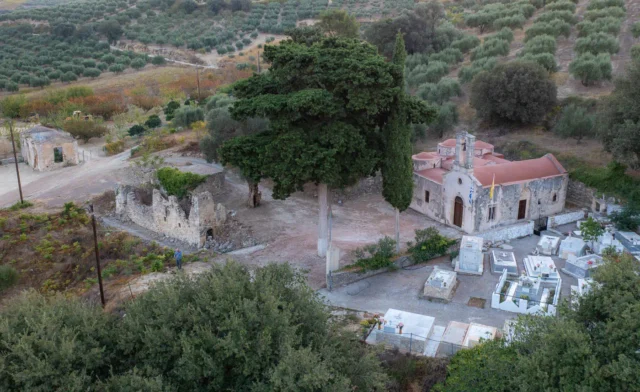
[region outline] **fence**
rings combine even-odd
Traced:
[[[423,355],[434,357],[451,357],[460,350],[463,346],[426,337],[411,333],[405,333],[401,334],[393,332],[385,332],[383,329],[379,330],[372,329],[369,341],[377,345],[381,345],[388,349],[393,349],[405,353],[416,355]]]

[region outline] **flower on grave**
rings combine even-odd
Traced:
[[[401,322],[397,324],[398,329],[399,328],[403,328],[404,326],[405,325]]]
[[[586,263],[589,265],[593,265],[593,261],[590,260]]]

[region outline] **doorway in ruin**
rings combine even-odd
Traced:
[[[458,196],[458,197],[455,198],[454,209],[453,223],[455,226],[462,227],[463,215],[463,203],[462,198]]]

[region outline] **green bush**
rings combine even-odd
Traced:
[[[429,62],[439,61],[444,62],[450,65],[453,65],[457,63],[462,61],[464,57],[463,53],[458,49],[452,48],[448,48],[433,54],[429,56]]]
[[[611,17],[605,17],[592,21],[586,20],[581,22],[576,25],[579,31],[579,37],[584,37],[592,35],[600,32],[609,34],[614,36],[618,35],[621,28],[621,20],[617,18]]]
[[[24,209],[33,206],[33,203],[32,203],[28,201],[24,201],[22,202],[17,202],[15,203],[11,206],[8,209],[12,211],[16,211],[20,209]]]
[[[580,54],[589,53],[596,55],[603,53],[615,54],[619,51],[620,47],[617,39],[609,34],[603,32],[599,32],[582,38],[577,38],[575,45],[575,51]]]
[[[562,35],[568,38],[571,33],[571,25],[561,20],[556,19],[549,22],[538,22],[532,25],[525,33],[525,42],[526,42],[535,37],[545,35],[549,35],[557,38],[558,36]]]
[[[184,106],[177,109],[173,112],[173,125],[177,127],[188,127],[195,122],[204,120],[204,113],[202,109],[198,107]]]
[[[360,267],[363,272],[389,267],[392,263],[391,259],[394,255],[396,242],[389,237],[385,236],[376,243],[355,250],[354,253],[357,259],[357,260],[353,265]]]
[[[553,2],[545,6],[545,11],[568,11],[572,13],[574,13],[576,8],[576,4],[571,1],[566,1],[562,0],[560,1]]]
[[[155,65],[164,65],[166,62],[165,58],[163,56],[157,55],[159,56],[154,56],[151,61],[152,64]]]
[[[172,195],[181,198],[185,197],[189,191],[191,191],[206,180],[207,176],[187,172],[183,172],[175,168],[165,167],[160,169],[155,172],[160,183],[167,193],[168,195]]]
[[[529,54],[534,55],[542,53],[547,53],[554,54],[556,50],[557,45],[556,40],[553,36],[547,35],[540,35],[534,37],[526,42],[524,49],[520,53],[520,55],[524,55]]]
[[[591,10],[584,12],[584,19],[587,20],[594,21],[601,18],[610,17],[621,19],[625,17],[626,15],[624,8],[618,7],[607,7],[607,8]]]
[[[477,46],[480,45],[480,41],[478,37],[471,35],[465,35],[463,38],[457,39],[452,42],[450,46],[454,49],[457,49],[463,53],[466,53]]]
[[[440,80],[437,84],[429,83],[424,84],[419,87],[416,93],[417,96],[426,101],[432,102],[440,104],[446,101],[453,96],[460,96],[462,93],[461,88],[457,80],[445,77]]]
[[[632,34],[634,38],[636,38],[640,37],[640,22],[636,22],[632,25],[631,30]]]
[[[612,68],[610,56],[604,52],[596,56],[588,52],[581,55],[570,64],[569,69],[570,72],[575,78],[580,79],[582,84],[586,86],[593,84],[593,82],[604,80],[610,80],[612,76]]]
[[[575,138],[579,144],[583,137],[586,137],[593,135],[595,119],[595,116],[588,113],[587,109],[574,104],[570,104],[564,108],[560,117],[553,130],[558,136],[565,138]]]
[[[0,293],[4,291],[14,285],[18,280],[19,276],[18,271],[14,268],[10,266],[6,265],[0,265]]]
[[[505,56],[509,53],[510,45],[509,41],[501,39],[492,39],[484,42],[481,46],[474,48],[471,52],[471,60],[474,61],[484,58],[490,57]]]
[[[624,9],[625,5],[625,1],[623,0],[590,0],[588,7],[587,5],[587,10],[596,10],[605,9],[611,7],[618,7]]]
[[[441,235],[437,229],[433,227],[430,227],[426,229],[419,229],[415,231],[415,242],[408,243],[409,251],[413,258],[414,263],[420,263],[428,261],[436,257],[440,257],[446,255],[450,248],[457,243],[457,241]]]
[[[143,126],[139,124],[136,124],[129,128],[128,132],[130,136],[137,136],[143,134],[145,131],[146,133],[146,128]]]
[[[570,24],[576,24],[576,19],[573,12],[567,11],[550,11],[541,14],[535,21],[536,23],[540,22],[544,22],[546,23],[558,19]]]
[[[491,71],[498,63],[496,57],[485,57],[472,62],[470,66],[462,67],[460,70],[458,75],[460,80],[464,83],[471,82],[476,75],[483,71]]]
[[[530,61],[534,62],[538,64],[550,72],[555,72],[557,68],[556,60],[554,55],[550,53],[540,53],[538,54],[527,54],[519,58],[523,61]]]
[[[162,122],[159,116],[157,115],[152,115],[148,117],[149,118],[145,121],[144,125],[149,128],[157,128],[161,126]]]

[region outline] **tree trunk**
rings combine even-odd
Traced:
[[[261,193],[259,190],[259,186],[258,188],[259,183],[250,181],[247,181],[249,190],[248,206],[251,208],[254,208],[260,205],[261,199]]]
[[[327,184],[318,184],[319,219],[318,228],[318,241],[317,245],[318,255],[321,257],[326,257],[328,245],[328,241],[329,227],[328,223],[329,205],[329,192]]]
[[[395,209],[395,226],[396,234],[395,232],[396,249],[396,253],[399,254],[400,252],[400,224],[399,226],[400,218],[400,213],[399,209]]]

